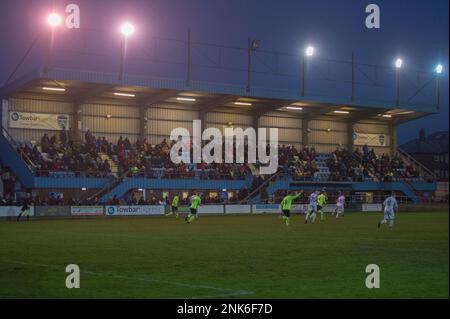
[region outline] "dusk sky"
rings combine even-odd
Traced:
[[[212,65],[220,64],[223,69],[200,67],[193,69],[193,80],[206,80],[245,86],[246,52],[232,47],[246,48],[248,36],[260,40],[261,50],[283,52],[291,55],[256,52],[254,85],[264,87],[285,87],[290,89],[300,86],[296,75],[301,66],[294,55],[300,54],[306,45],[313,44],[317,51],[317,58],[309,71],[311,78],[310,87],[330,96],[347,94],[349,85],[331,81],[321,81],[313,76],[329,72],[334,79],[345,77],[350,69],[336,61],[349,61],[353,50],[359,63],[380,65],[380,78],[386,72],[386,79],[379,79],[387,93],[367,88],[356,88],[362,99],[370,94],[390,98],[396,83],[392,80],[393,62],[400,55],[405,62],[403,97],[408,97],[433,75],[433,69],[438,62],[444,65],[441,83],[441,113],[402,125],[399,130],[398,142],[402,143],[417,136],[419,128],[424,127],[428,134],[440,130],[448,130],[449,105],[448,100],[449,0],[376,0],[370,1],[350,0],[280,1],[258,0],[149,0],[145,1],[93,0],[0,0],[0,87],[6,81],[39,32],[46,32],[45,16],[54,8],[63,14],[66,4],[78,3],[81,13],[81,28],[77,30],[62,30],[55,38],[55,65],[112,72],[117,72],[120,42],[117,30],[122,21],[129,20],[136,24],[136,34],[130,41],[127,56],[126,73],[184,79],[185,66],[173,62],[183,61],[186,49],[176,41],[168,41],[163,39],[186,40],[188,27],[195,42],[224,45],[222,49],[209,45],[198,45],[193,54],[193,60]],[[17,76],[44,64],[47,42],[44,35],[37,42],[18,71]],[[365,25],[365,7],[371,3],[379,5],[381,12],[381,29],[367,29]],[[417,103],[436,104],[435,83],[431,82],[417,97]],[[375,76],[370,69],[361,65],[356,77],[367,80]],[[424,73],[423,79],[416,78],[415,69]],[[274,70],[278,71],[279,75],[266,75]],[[68,52],[83,51],[83,55]]]

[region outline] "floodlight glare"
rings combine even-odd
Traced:
[[[402,59],[398,58],[395,62],[395,67],[398,69],[402,67],[403,61]]]
[[[335,112],[333,113],[340,114],[349,114],[349,111],[337,110],[336,110],[332,112]]]
[[[50,26],[55,27],[61,24],[61,16],[54,12],[52,13],[50,13],[47,18],[47,22]]]
[[[127,37],[133,34],[135,30],[135,27],[131,24],[132,23],[126,22],[122,24],[121,29],[121,33],[125,36]]]
[[[57,87],[42,87],[43,90],[52,91],[65,91],[65,88]]]
[[[195,102],[196,100],[195,98],[185,97],[176,97],[176,100],[181,101],[188,101]]]
[[[117,92],[112,93],[117,96],[131,97],[135,97],[135,94],[127,93]]]
[[[435,69],[435,70],[437,74],[441,74],[443,71],[443,66],[442,64],[438,64]]]
[[[291,106],[287,106],[286,109],[292,110],[296,110],[300,111],[304,109],[301,107]]]
[[[306,56],[313,56],[314,54],[314,47],[310,46],[308,46],[305,51]]]

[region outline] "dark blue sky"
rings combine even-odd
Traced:
[[[184,61],[185,51],[176,41],[154,40],[155,37],[178,39],[185,39],[189,27],[194,41],[240,47],[245,47],[248,36],[259,39],[261,43],[261,50],[276,51],[298,54],[309,42],[317,48],[317,57],[309,72],[325,75],[331,67],[331,77],[347,76],[349,69],[337,63],[321,63],[330,60],[350,60],[351,52],[355,51],[358,62],[382,65],[386,74],[383,84],[389,93],[369,92],[378,96],[393,94],[392,72],[390,68],[395,57],[400,56],[405,60],[404,85],[403,93],[405,97],[414,93],[416,74],[410,70],[422,70],[426,73],[420,83],[427,81],[435,64],[440,61],[446,68],[442,83],[442,113],[402,125],[399,130],[399,143],[404,142],[416,136],[420,127],[425,127],[428,133],[438,130],[448,130],[448,33],[449,27],[448,12],[449,0],[372,0],[368,1],[352,0],[277,1],[261,0],[149,0],[145,1],[93,0],[1,0],[0,8],[0,84],[5,81],[33,40],[37,32],[45,30],[44,18],[53,5],[60,13],[69,2],[79,4],[81,11],[81,30],[61,30],[57,36],[55,65],[68,66],[117,72],[119,40],[117,29],[122,20],[128,19],[136,23],[137,33],[130,41],[126,71],[132,73],[183,78],[185,67],[173,63],[157,64],[151,59]],[[215,68],[198,68],[193,70],[193,78],[200,80],[210,79],[245,85],[245,72],[229,68],[246,69],[245,51],[198,45],[193,54],[193,62],[202,61],[210,65],[216,65],[218,60],[228,70],[219,70]],[[284,74],[280,76],[269,76],[265,74],[255,74],[254,84],[265,87],[282,86],[297,87],[299,79],[294,76],[301,67],[295,57],[258,53],[255,62],[255,70],[263,72],[275,69]],[[46,42],[43,38],[32,51],[18,73],[22,74],[34,66],[43,65]],[[368,3],[378,4],[381,9],[381,29],[367,29],[364,23],[366,15],[365,8]],[[322,92],[347,93],[348,84],[343,85],[336,82],[315,80],[311,74],[311,87],[316,84]],[[433,82],[416,99],[435,103]],[[371,67],[361,67],[356,76],[363,80],[374,78]],[[82,49],[93,54],[75,59],[69,54],[57,54]],[[356,87],[360,95],[366,94],[367,86]]]

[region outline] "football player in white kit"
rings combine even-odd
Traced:
[[[319,191],[317,190],[311,193],[309,197],[309,204],[308,211],[305,218],[305,223],[306,225],[308,221],[311,217],[311,222],[314,223],[316,219],[317,215],[317,197],[319,193]]]
[[[378,227],[379,229],[382,224],[386,224],[389,219],[389,227],[393,227],[394,223],[394,212],[398,210],[398,206],[397,202],[395,198],[395,194],[393,191],[392,195],[386,198],[383,204],[384,208],[384,218],[378,223]]]
[[[342,215],[343,217],[344,211],[345,197],[341,191],[339,191],[338,196],[336,203],[336,207],[335,210],[336,214],[336,218],[338,218]]]

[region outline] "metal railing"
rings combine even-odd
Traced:
[[[237,202],[247,202],[255,196],[263,187],[267,187],[269,186],[268,184],[275,180],[281,175],[283,175],[283,172],[279,171],[278,172],[272,175],[261,184],[248,194],[243,200]]]
[[[33,172],[36,166],[29,156],[22,150],[19,143],[15,141],[15,140],[3,126],[1,126],[2,131],[2,135],[5,137],[12,147],[21,158],[23,158],[28,167],[29,167]]]
[[[425,178],[426,177],[433,179],[431,180],[436,180],[436,175],[430,170],[425,166],[414,158],[409,154],[401,148],[397,148],[397,151],[404,160],[408,162],[416,169],[421,173],[422,172]]]
[[[101,197],[105,195],[109,192],[115,187],[125,180],[127,172],[116,178],[114,178],[101,189],[93,194],[88,196],[82,200],[87,201],[88,201],[94,198],[97,198],[97,202],[95,204],[101,203],[100,202]]]
[[[141,171],[134,173],[131,171],[126,171],[127,177],[141,177],[155,179],[189,179],[212,180],[245,180],[246,176],[246,173],[239,173],[235,174],[227,173],[218,173],[213,170],[200,170],[198,169],[189,171],[181,172],[176,171],[176,169],[151,168],[144,171]]]
[[[43,170],[38,168],[34,171],[36,177],[40,177],[63,178],[103,178],[112,177],[114,173],[110,172],[104,172],[96,170],[75,171],[62,169],[58,170]]]

